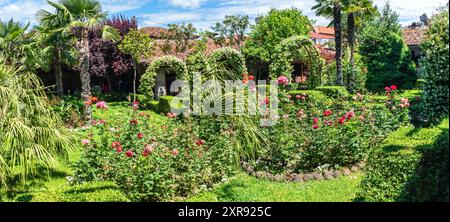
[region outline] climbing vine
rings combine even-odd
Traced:
[[[154,93],[154,89],[156,81],[157,74],[159,69],[164,68],[168,69],[173,70],[176,74],[177,79],[186,79],[187,73],[187,69],[185,63],[181,60],[176,57],[172,56],[163,56],[152,61],[150,65],[146,71],[143,75],[141,79],[141,84],[138,90],[143,94],[153,99]]]
[[[280,76],[284,75],[290,78],[291,74],[294,70],[293,61],[301,61],[306,62],[309,70],[309,76],[307,80],[307,83],[310,88],[314,88],[320,85],[322,81],[322,69],[325,63],[314,44],[309,38],[302,36],[293,36],[282,41],[277,47],[272,59],[272,63],[270,66],[270,79],[276,79]]]

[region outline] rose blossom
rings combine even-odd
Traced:
[[[283,85],[285,86],[289,84],[289,80],[288,78],[284,76],[280,76],[277,81],[279,83],[277,84]]]
[[[173,151],[172,149],[172,154],[173,156],[177,156],[179,153],[180,152],[176,149],[174,149]]]
[[[86,139],[84,139],[81,141],[84,146],[86,146],[90,144],[90,140]]]
[[[137,135],[138,139],[142,139],[143,137],[143,135],[140,131]]]
[[[319,125],[315,124],[313,125],[313,129],[318,129],[319,127]]]
[[[126,155],[126,156],[130,158],[134,156],[133,152],[130,150],[129,150],[125,153]]]
[[[108,107],[105,101],[99,101],[101,102],[97,102],[96,105],[97,109],[108,109]]]

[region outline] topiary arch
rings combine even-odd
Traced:
[[[245,58],[240,52],[233,48],[229,47],[224,47],[216,50],[211,53],[208,57],[210,63],[213,67],[220,68],[224,68],[231,73],[230,75],[222,78],[229,80],[233,80],[241,78],[243,74],[247,73],[247,69],[246,65]]]
[[[284,40],[276,47],[276,51],[272,58],[272,62],[270,66],[270,79],[276,79],[280,76],[283,75],[291,79],[291,74],[294,70],[293,61],[303,61],[307,63],[309,70],[309,78],[307,79],[307,83],[309,88],[314,88],[317,86],[321,85],[322,75],[322,69],[325,63],[318,50],[315,46],[313,42],[308,37],[300,36],[294,36]]]
[[[172,56],[165,56],[154,59],[141,78],[141,83],[139,89],[141,93],[151,98],[155,96],[155,88],[157,81],[158,74],[166,75],[168,71],[175,73],[177,79],[182,80],[186,79],[187,74],[187,70],[186,65],[182,60],[176,57]],[[162,95],[157,95],[157,98]]]

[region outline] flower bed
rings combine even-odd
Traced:
[[[210,187],[226,179],[234,173],[234,167],[230,143],[220,131],[211,132],[206,136],[201,125],[194,123],[195,119],[179,117],[173,114],[169,115],[169,119],[165,125],[155,125],[150,122],[148,114],[137,112],[137,104],[132,104],[130,110],[129,117],[126,122],[120,121],[103,122],[98,121],[93,130],[98,131],[98,136],[91,135],[81,141],[85,149],[82,157],[75,167],[74,183],[84,183],[94,181],[110,181],[115,182],[131,201],[159,201],[172,200],[178,197],[184,197]]]
[[[275,175],[304,174],[333,169],[350,168],[367,159],[369,152],[386,137],[389,132],[409,123],[408,108],[408,99],[399,98],[394,88],[386,98],[385,103],[377,103],[360,94],[355,95],[353,100],[330,101],[328,97],[318,96],[321,92],[311,91],[281,92],[280,96],[282,112],[279,119],[280,123],[274,127],[262,129],[269,145],[258,151],[258,158],[254,161],[249,161],[256,172],[266,172]]]

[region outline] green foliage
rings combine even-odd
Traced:
[[[283,75],[291,78],[291,74],[294,70],[293,64],[291,63],[301,61],[308,63],[309,75],[307,81],[308,87],[314,88],[322,83],[322,69],[325,63],[314,44],[310,39],[304,36],[294,36],[284,40],[277,46],[273,55],[272,56],[272,62],[270,66],[270,78],[275,79]]]
[[[20,180],[25,181],[29,175],[38,174],[37,167],[41,166],[48,169],[56,166],[58,158],[66,159],[67,155],[67,151],[73,147],[73,143],[62,126],[60,118],[52,110],[45,98],[45,93],[41,82],[35,74],[24,72],[21,68],[6,66],[0,57],[0,149],[0,184],[7,185],[6,180],[18,173]]]
[[[322,92],[321,91],[313,90],[298,90],[294,91],[290,91],[289,94],[290,95],[294,97],[295,97],[298,95],[306,95],[309,101],[317,103],[322,104],[325,106],[330,105],[333,103],[332,99]]]
[[[224,21],[221,23],[218,22],[212,29],[217,33],[219,33],[219,37],[214,37],[214,41],[219,45],[225,45],[232,46],[237,45],[239,49],[240,49],[244,40],[245,34],[250,25],[249,19],[248,15],[244,16],[240,15],[226,15]]]
[[[84,105],[80,98],[76,96],[66,96],[61,99],[61,100],[56,102],[52,107],[54,111],[60,115],[64,123],[65,123],[69,126],[76,128],[82,126],[84,123],[83,119],[82,119],[84,115]]]
[[[93,181],[114,181],[131,201],[164,201],[173,200],[179,197],[185,197],[210,187],[233,174],[236,165],[229,140],[221,125],[209,120],[188,118],[168,119],[158,126],[153,118],[146,115],[140,115],[134,110],[126,120],[115,121],[108,125],[98,125],[99,136],[91,139],[90,145],[86,147],[82,157],[75,167],[74,183],[82,183]],[[111,147],[112,142],[120,142],[119,146]],[[119,130],[113,132],[109,131],[111,126]],[[126,156],[125,152],[132,152],[133,156]],[[142,133],[142,138],[138,138],[138,133]],[[135,124],[129,120],[137,120]],[[201,139],[205,143],[198,144]],[[116,150],[120,145],[121,151]]]
[[[400,99],[396,97],[391,102],[388,98],[380,104],[363,98],[353,102],[347,97],[336,100],[319,91],[293,91],[289,93],[290,97],[281,93],[280,100],[281,109],[279,123],[275,126],[263,130],[269,145],[258,151],[258,160],[255,164],[256,169],[275,173],[294,172],[310,172],[315,170],[327,168],[348,167],[365,160],[372,149],[384,139],[386,134],[403,126],[409,122],[408,109],[392,109],[383,103],[392,104],[396,107],[400,104]],[[331,115],[324,113],[328,110],[332,111]],[[313,122],[317,117],[317,124]]]
[[[436,124],[440,122],[440,120],[449,114],[449,89],[448,85],[449,79],[449,17],[448,8],[441,11],[438,15],[434,17],[422,47],[424,52],[424,57],[423,64],[426,70],[424,78],[425,82],[423,85],[423,103],[422,120],[427,124]]]
[[[46,192],[42,192],[32,196],[32,202],[129,202],[128,198],[119,190],[118,186],[113,183],[109,182],[93,182],[79,185],[71,186],[57,190]]]
[[[154,104],[153,105],[153,110],[158,113],[162,113],[166,114],[172,111],[172,104],[171,103],[173,99],[173,96],[161,96],[159,102]],[[173,107],[173,108],[180,109],[182,104],[177,105],[179,106]]]
[[[355,53],[354,58],[355,64],[353,68],[350,62],[350,56],[347,50],[343,58],[343,74],[344,84],[347,88],[348,91],[353,92],[359,92],[363,93],[367,91],[366,88],[367,69],[359,53]],[[325,85],[335,85],[336,81],[336,75],[333,74],[336,73],[336,62],[334,61],[329,64],[324,68],[323,83]],[[351,76],[354,75],[354,77]]]
[[[358,200],[383,202],[388,201],[448,201],[449,190],[448,177],[448,156],[449,124],[448,119],[443,121],[440,125],[433,128],[415,128],[411,127],[403,128],[392,134],[370,155],[365,176],[362,181],[358,195]]]
[[[276,47],[285,39],[294,36],[306,36],[312,28],[307,17],[303,15],[301,11],[297,9],[286,9],[282,10],[272,9],[267,15],[259,18],[259,22],[253,27],[248,41],[243,49],[244,54],[248,57],[252,57],[261,59],[265,61],[270,61],[276,50]]]
[[[164,53],[173,53],[175,54],[180,53],[184,54],[188,52],[195,45],[192,40],[196,38],[196,34],[197,30],[191,23],[185,24],[184,23],[179,25],[175,24],[169,24],[169,28],[167,33],[163,37],[165,40],[164,44],[160,47]],[[173,41],[175,43],[175,47],[171,46]]]
[[[133,60],[137,63],[143,59],[146,60],[151,57],[154,50],[155,46],[154,40],[149,37],[148,35],[141,31],[137,30],[132,30],[126,35],[125,35],[123,39],[119,45],[119,49],[123,52],[132,56]]]
[[[324,86],[320,87],[317,87],[315,90],[323,92],[323,93],[332,98],[337,99],[348,99],[349,95],[349,94],[346,88],[342,86]]]
[[[48,53],[48,49],[42,46],[39,37],[34,33],[27,33],[27,29],[29,28],[29,24],[20,24],[12,19],[7,22],[0,21],[0,57],[3,57],[5,61],[4,62],[9,65],[18,65],[22,66],[26,69],[31,70],[35,70],[39,68],[47,69],[48,67],[47,60],[44,54]]]
[[[414,64],[410,58],[410,52],[403,39],[400,30],[394,30],[391,28],[397,24],[387,24],[384,21],[388,15],[385,15],[376,19],[367,26],[364,30],[361,37],[361,42],[359,51],[368,69],[366,84],[367,89],[371,91],[379,92],[383,91],[385,87],[395,84],[401,89],[410,89],[414,88],[417,78]]]
[[[226,74],[228,76],[221,76],[220,79],[227,80],[236,80],[242,78],[243,74],[247,73],[245,58],[240,52],[232,48],[228,47],[223,47],[225,48],[220,48],[214,51],[209,55],[208,59],[213,69],[218,70],[224,70],[218,73]]]
[[[185,63],[181,60],[173,56],[163,56],[152,61],[152,62],[140,79],[141,83],[139,89],[140,92],[149,98],[152,98],[154,95],[154,90],[156,79],[157,74],[160,69],[169,69],[175,72],[178,80],[179,79],[181,80],[186,78],[187,73],[187,69]]]

